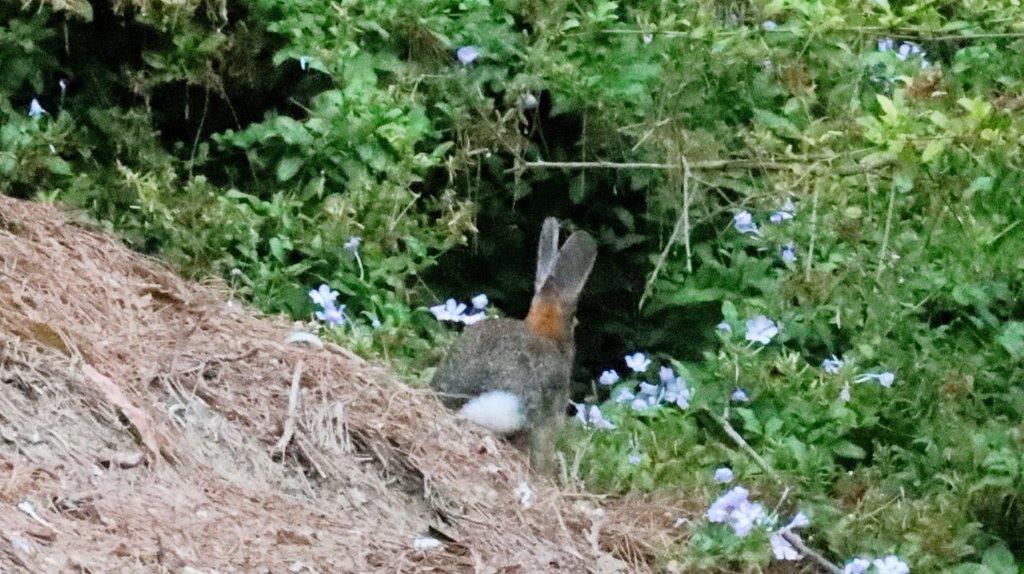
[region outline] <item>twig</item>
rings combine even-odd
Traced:
[[[830,572],[837,574],[842,574],[843,569],[830,561],[819,553],[807,546],[800,537],[788,531],[783,531],[779,534],[789,543],[801,553],[809,557]]]
[[[814,251],[817,234],[818,204],[820,184],[815,183],[812,201],[811,230],[811,236],[809,241],[808,254],[805,263],[805,281],[810,281],[812,263],[814,258]]]
[[[889,242],[894,211],[895,196],[896,190],[896,185],[892,184],[890,189],[889,202],[881,247],[879,254],[879,263],[876,272],[875,280],[879,281],[882,273],[885,267],[885,257]],[[875,192],[874,187],[869,176],[868,180],[870,189]]]
[[[891,164],[894,160],[886,158],[868,167],[856,164],[835,169],[830,162],[845,157],[840,155],[817,157],[801,157],[786,161],[765,161],[748,158],[740,158],[696,161],[690,163],[688,168],[696,170],[708,170],[729,168],[744,169],[760,169],[778,171],[793,170],[802,166],[813,171],[826,171],[837,176],[847,176],[860,174],[867,170],[880,168]],[[550,162],[545,161],[516,161],[516,165],[506,171],[518,173],[526,169],[609,169],[624,170],[633,169],[678,170],[681,166],[677,163],[639,162],[587,161]]]
[[[289,395],[287,414],[283,432],[279,440],[275,445],[275,449],[283,451],[290,442],[294,434],[296,424],[297,410],[299,400],[300,384],[303,367],[303,361],[299,360],[296,365],[293,373]]]
[[[708,413],[723,429],[730,438],[760,467],[773,479],[781,484],[782,480],[777,471],[768,464],[731,425],[723,416],[708,411]]]
[[[32,519],[41,525],[56,532],[60,532],[57,528],[40,516],[35,509],[34,505],[30,501],[26,500],[21,502],[17,506],[18,509],[27,515]]]
[[[689,165],[685,157],[681,156],[680,159],[684,169],[683,180],[683,202],[682,211],[676,221],[667,242],[661,253],[649,278],[645,285],[644,291],[638,305],[638,309],[642,309],[647,298],[650,294],[654,284],[664,265],[671,249],[682,229],[684,236],[684,244],[686,255],[687,272],[692,274],[692,256],[690,242],[689,201],[690,196],[689,183],[691,177]]]

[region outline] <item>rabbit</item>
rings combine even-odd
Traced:
[[[477,323],[464,330],[436,371],[431,383],[447,407],[460,409],[460,416],[504,436],[526,438],[535,466],[549,468],[553,465],[557,430],[564,421],[564,410],[569,398],[569,385],[575,352],[574,341],[575,315],[578,299],[595,262],[597,251],[596,241],[584,231],[575,232],[559,250],[559,224],[555,218],[548,217],[541,229],[533,300],[525,320],[498,318]]]

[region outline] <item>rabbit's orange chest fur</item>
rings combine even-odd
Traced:
[[[542,299],[533,303],[525,320],[529,329],[536,334],[556,341],[560,343],[571,343],[571,336],[566,327],[566,321],[563,308],[557,302]]]

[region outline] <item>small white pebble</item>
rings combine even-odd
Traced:
[[[436,549],[442,546],[442,543],[437,539],[427,536],[420,535],[415,538],[413,542],[413,548],[417,551],[424,552]]]

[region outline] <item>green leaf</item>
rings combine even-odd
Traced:
[[[1001,333],[997,336],[996,340],[1010,355],[1016,359],[1024,358],[1024,322],[1011,321],[1004,326]]]
[[[883,111],[886,116],[894,120],[899,117],[899,113],[893,101],[889,98],[883,95],[879,94],[876,98]]]
[[[998,544],[991,547],[984,552],[982,559],[982,564],[987,567],[995,574],[1017,574],[1018,570],[1016,564],[1014,556],[1006,546],[1002,544]]]
[[[56,175],[63,175],[68,176],[72,175],[71,166],[66,161],[59,157],[55,156],[47,156],[42,161],[43,165],[47,168],[48,171]]]
[[[302,159],[294,156],[288,156],[282,159],[281,159],[277,166],[277,176],[278,180],[283,182],[292,178],[299,170],[302,164]]]
[[[832,450],[835,455],[845,458],[856,459],[863,459],[866,455],[866,451],[862,448],[848,441],[844,441],[832,447]]]
[[[771,130],[779,135],[794,138],[800,138],[800,131],[794,123],[788,119],[777,114],[761,109],[756,109],[752,112],[757,122],[767,127]]]
[[[926,163],[929,162],[943,152],[945,147],[945,142],[942,140],[931,140],[926,146],[921,155],[921,161]]]

